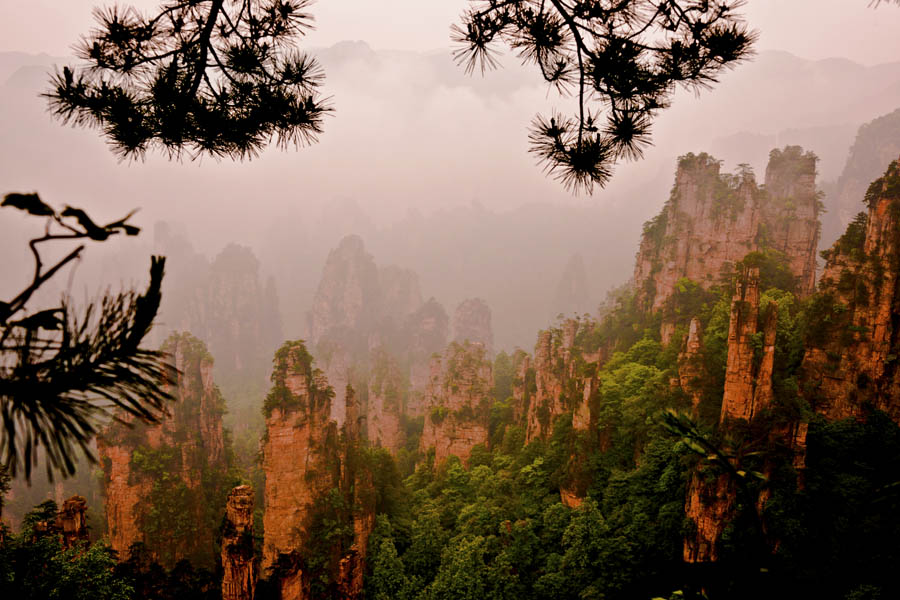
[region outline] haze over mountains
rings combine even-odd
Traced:
[[[573,198],[541,173],[526,150],[528,124],[536,111],[567,105],[551,98],[535,76],[506,57],[506,67],[483,77],[469,77],[444,53],[373,51],[363,42],[346,42],[314,52],[324,65],[336,109],[319,144],[294,152],[272,148],[247,165],[211,161],[171,163],[161,156],[148,156],[145,161],[122,165],[93,132],[64,127],[51,119],[41,98],[51,66],[64,60],[44,55],[0,52],[0,136],[17,142],[0,147],[0,175],[6,190],[38,190],[47,202],[83,206],[111,220],[141,206],[135,220],[146,229],[141,238],[117,241],[89,252],[71,288],[79,295],[111,283],[141,279],[154,242],[153,224],[165,220],[197,252],[211,260],[230,242],[249,246],[260,262],[261,281],[275,276],[287,338],[299,337],[327,254],[347,234],[358,234],[380,264],[394,264],[418,272],[424,298],[434,296],[451,308],[467,297],[482,297],[492,308],[497,348],[531,345],[533,332],[570,307],[558,299],[561,284],[586,288],[588,306],[597,306],[607,290],[629,279],[639,228],[667,199],[677,155],[705,150],[725,162],[724,171],[746,162],[761,173],[772,147],[797,143],[819,155],[819,185],[838,179],[859,126],[900,106],[900,61],[869,67],[841,59],[811,61],[768,50],[725,76],[713,91],[694,96],[680,91],[671,109],[661,114],[645,161],[621,166],[609,187],[590,198]],[[23,259],[4,266],[3,292],[16,286],[28,269],[23,241],[30,232],[12,215],[0,215],[0,249]],[[587,281],[562,284],[560,275],[577,254],[583,258]],[[827,219],[840,217],[836,211],[826,216],[824,246],[831,244]]]

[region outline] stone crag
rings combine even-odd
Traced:
[[[435,463],[439,464],[451,455],[455,455],[465,462],[474,446],[487,443],[492,379],[491,363],[486,360],[484,347],[477,344],[459,344],[454,342],[449,345],[443,356],[437,356],[432,359],[430,378],[425,395],[426,401],[425,422],[421,445],[424,451],[434,447]]]
[[[321,573],[303,569],[311,563],[326,569],[337,593],[344,598],[359,598],[362,593],[362,580],[366,565],[367,541],[375,521],[375,494],[372,476],[361,457],[363,428],[366,422],[353,387],[347,384],[344,393],[344,421],[341,427],[331,417],[331,406],[335,395],[324,374],[313,366],[313,360],[302,342],[288,342],[276,353],[271,390],[264,405],[267,432],[263,447],[263,468],[266,474],[264,529],[261,575],[274,585],[282,600],[307,600],[316,596]],[[323,548],[318,531],[324,521],[344,521],[351,532]],[[311,554],[322,552],[328,556],[323,567],[321,555],[314,561]]]
[[[222,541],[221,560],[223,570],[222,589],[222,600],[254,600],[258,571],[254,556],[253,537],[253,489],[249,486],[243,485],[234,488],[229,494],[227,501]]]
[[[733,175],[720,174],[720,163],[705,153],[698,155],[689,154],[680,158],[671,197],[660,214],[645,224],[634,272],[634,282],[640,306],[647,311],[662,310],[677,288],[680,279],[687,278],[706,288],[719,283],[730,270],[750,252],[768,249],[783,253],[796,279],[796,287],[801,296],[809,295],[815,287],[815,254],[819,233],[819,203],[815,185],[816,156],[794,146],[772,151],[762,189],[758,186],[751,170],[744,169]],[[674,329],[674,323],[663,322],[663,331],[671,333]],[[669,341],[664,333],[664,344]]]
[[[176,373],[169,385],[175,400],[162,422],[155,425],[132,423],[133,427],[114,422],[98,439],[98,451],[104,470],[104,487],[110,544],[124,558],[134,542],[143,542],[163,564],[171,564],[184,557],[202,565],[212,564],[214,547],[213,528],[207,525],[219,507],[211,507],[209,494],[215,495],[216,491],[203,488],[204,474],[214,479],[227,470],[222,422],[224,402],[212,378],[213,361],[204,344],[189,334],[173,334],[163,346],[163,351],[171,356]],[[165,500],[165,485],[181,485],[187,488],[187,505],[171,508],[192,513],[191,526],[185,531],[174,532],[153,520],[164,517],[158,503]],[[162,480],[160,468],[167,474],[175,473],[178,478]]]
[[[808,341],[802,367],[804,397],[813,409],[830,420],[858,416],[873,408],[884,411],[896,422],[900,422],[900,372],[897,368],[897,358],[900,354],[900,185],[900,167],[895,160],[883,176],[870,185],[865,198],[868,210],[865,218],[851,223],[846,232],[824,255],[827,260],[820,287],[821,296],[816,317],[819,326]]]

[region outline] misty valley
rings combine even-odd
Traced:
[[[320,6],[301,0],[153,0],[132,8],[102,9],[75,53],[88,67],[62,67],[68,59],[0,50],[0,248],[6,255],[0,274],[0,599],[83,600],[661,600],[786,599],[883,600],[900,597],[900,146],[900,62],[863,66],[846,59],[805,60],[781,51],[751,51],[759,36],[735,11],[744,3],[679,0],[461,2],[453,54],[372,50],[363,42],[344,42],[306,54],[296,49]],[[513,116],[546,102],[549,90],[576,108],[570,116],[550,111],[512,128],[530,145],[525,166],[498,150]],[[335,78],[336,100],[319,94],[329,87],[315,54]],[[457,134],[473,122],[485,145]],[[900,11],[888,0],[881,6],[845,10]],[[493,52],[499,42],[514,50],[511,60]],[[391,104],[399,130],[385,134]],[[501,64],[503,77],[476,76]],[[36,163],[30,143],[48,150]]]

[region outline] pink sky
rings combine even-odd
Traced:
[[[900,60],[900,7],[884,4],[877,9],[869,7],[869,0],[750,0],[744,11],[753,25],[761,32],[759,50],[781,49],[808,59],[843,57],[865,64],[872,64]],[[341,40],[362,40],[377,49],[433,50],[448,46],[448,29],[466,5],[466,0],[350,0],[332,1],[324,0],[312,6],[319,28],[311,35],[308,44],[325,47]],[[97,0],[0,0],[0,51],[18,50],[33,53],[46,52],[53,55],[65,55],[79,36],[91,27],[91,8],[102,3]],[[159,0],[132,0],[131,4],[150,10],[159,4]]]

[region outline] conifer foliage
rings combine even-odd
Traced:
[[[749,56],[755,37],[736,12],[744,1],[674,0],[475,0],[462,17],[462,24],[453,26],[453,37],[460,45],[454,56],[470,71],[497,67],[496,45],[505,42],[524,62],[538,67],[544,80],[564,96],[573,96],[578,100],[574,118],[559,113],[534,118],[530,134],[531,149],[546,169],[572,191],[591,193],[594,185],[605,185],[617,160],[640,158],[650,141],[650,127],[657,112],[667,107],[678,83],[694,90],[715,83],[722,70]]]
[[[135,9],[114,7],[94,11],[99,27],[83,39],[76,52],[89,66],[80,69],[67,66],[57,73],[47,94],[52,112],[65,122],[101,129],[115,152],[125,157],[140,157],[150,148],[162,149],[170,155],[251,157],[272,140],[281,145],[313,143],[322,129],[323,118],[330,110],[328,102],[317,93],[324,76],[315,59],[296,50],[294,42],[312,27],[312,16],[305,10],[311,0],[176,0],[163,3],[156,14],[145,16]]]

